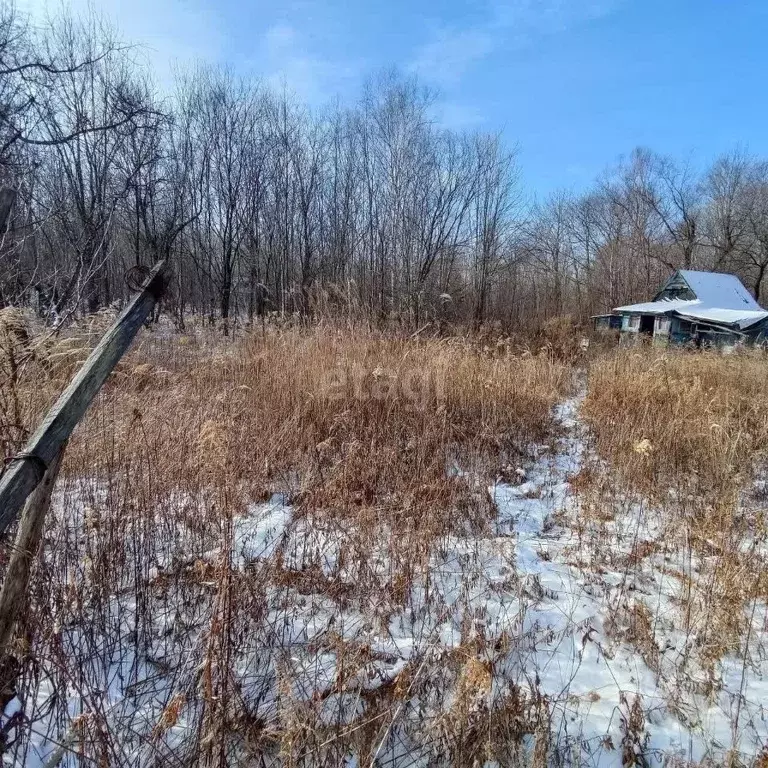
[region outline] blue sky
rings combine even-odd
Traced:
[[[366,78],[389,66],[412,72],[441,93],[435,110],[440,121],[451,128],[502,131],[506,141],[519,146],[523,177],[529,189],[543,196],[558,188],[583,189],[608,166],[640,144],[705,166],[716,155],[739,146],[768,156],[768,109],[765,98],[768,63],[768,2],[764,0],[500,0],[425,2],[402,0],[286,0],[272,3],[241,0],[103,0],[94,4],[118,25],[126,39],[142,44],[160,81],[169,81],[173,63],[198,59],[225,62],[277,85],[284,85],[314,106],[356,99]],[[19,0],[21,6],[37,14],[48,0]],[[82,11],[90,0],[73,0],[74,8]]]

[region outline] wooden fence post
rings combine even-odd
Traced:
[[[38,550],[42,536],[45,518],[50,505],[51,496],[63,453],[63,448],[51,463],[42,481],[27,499],[21,519],[10,560],[4,578],[0,595],[0,705],[3,709],[17,694],[17,680],[21,665],[10,647],[17,619],[25,607],[31,567]],[[0,735],[0,752],[4,751],[6,734],[4,728]]]
[[[52,491],[59,469],[64,450],[63,447],[49,466],[42,481],[28,497],[20,521],[13,549],[0,592],[0,659],[6,654],[18,613],[23,606],[23,602],[27,589],[32,561],[36,555],[42,535],[44,521],[50,505]]]
[[[10,467],[0,479],[0,540],[17,517],[26,498],[39,483],[117,363],[125,353],[140,327],[161,295],[163,286],[162,275],[166,261],[159,261],[149,274],[140,292],[136,294],[98,344],[26,445],[21,453],[11,459]]]

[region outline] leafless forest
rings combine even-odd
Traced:
[[[674,267],[733,271],[764,304],[768,263],[768,163],[738,148],[706,164],[638,148],[612,164],[589,190],[538,199],[525,185],[512,125],[505,135],[448,131],[435,119],[436,94],[396,72],[372,76],[356,104],[318,109],[224,69],[203,65],[178,70],[173,83],[154,83],[144,54],[94,16],[34,26],[6,0],[0,0],[0,221],[8,219],[0,237],[0,454],[3,483],[20,460],[39,459],[24,446],[122,307],[144,268],[167,258],[168,280],[159,311],[113,370],[68,441],[47,514],[33,538],[0,540],[3,585],[23,558],[28,581],[0,617],[0,765],[50,768],[174,766],[292,768],[507,768],[767,768],[768,756],[768,381],[764,349],[619,348],[612,336],[582,333],[588,316],[652,295]]]
[[[713,268],[738,273],[759,299],[768,265],[768,163],[739,149],[716,159],[703,172],[684,161],[638,148],[616,163],[584,194],[562,192],[540,201],[522,186],[512,128],[507,136],[444,130],[432,119],[434,96],[412,79],[389,73],[371,79],[355,105],[313,111],[253,79],[205,65],[179,71],[172,87],[156,86],[138,48],[127,45],[98,19],[58,19],[47,27],[34,26],[4,0],[0,17],[0,182],[18,193],[0,250],[0,306],[30,304],[51,322],[106,307],[126,297],[125,270],[168,256],[173,262],[173,288],[166,307],[180,327],[192,312],[228,328],[234,319],[249,320],[275,312],[311,316],[322,311],[417,327],[431,321],[481,324],[498,320],[510,329],[534,325],[553,315],[586,316],[647,295],[673,267]]]

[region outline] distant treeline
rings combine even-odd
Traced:
[[[17,193],[0,249],[0,306],[31,304],[53,323],[124,300],[128,268],[170,258],[172,275],[167,307],[179,325],[193,312],[222,324],[277,313],[346,315],[415,327],[434,320],[480,325],[497,320],[509,328],[530,327],[551,316],[570,314],[579,319],[649,295],[673,267],[734,271],[760,299],[768,266],[768,163],[738,151],[716,159],[705,173],[695,173],[688,164],[640,148],[614,166],[585,194],[558,193],[537,203],[521,185],[515,151],[496,134],[447,131],[433,121],[434,95],[411,79],[387,73],[371,80],[354,106],[311,110],[292,97],[221,68],[199,66],[179,73],[172,92],[161,96],[137,50],[124,45],[96,16],[80,22],[63,16],[45,27],[33,26],[6,0],[0,0],[0,185]]]

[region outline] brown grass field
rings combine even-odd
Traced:
[[[145,329],[71,440],[11,654],[21,668],[14,690],[4,692],[3,707],[18,700],[19,715],[3,717],[3,741],[8,764],[117,765],[763,765],[768,758],[760,699],[766,667],[766,454],[768,447],[768,358],[757,352],[718,353],[580,348],[562,333],[525,344],[502,337],[401,338],[323,323],[310,329],[265,326],[229,341],[194,326],[186,336]],[[0,448],[13,456],[95,341],[107,317],[58,339],[34,334],[23,318],[6,316],[0,327]],[[591,663],[612,669],[617,689],[578,688]],[[571,686],[560,690],[547,676],[567,657]],[[536,530],[525,529],[519,510],[547,510]],[[689,741],[664,748],[671,723]],[[599,718],[614,696],[616,715],[605,725]]]

